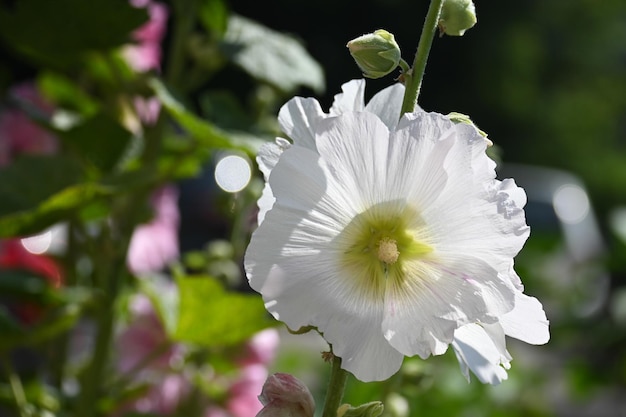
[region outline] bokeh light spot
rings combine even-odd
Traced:
[[[575,224],[580,222],[588,215],[590,208],[589,199],[584,189],[577,185],[573,184],[568,184],[559,188],[555,193],[553,197],[553,204],[555,212],[561,221],[568,224]]]
[[[251,170],[249,162],[243,157],[236,155],[230,155],[221,159],[217,164],[215,170],[215,179],[218,186],[226,192],[235,193],[240,191],[246,187],[250,181],[251,177]]]

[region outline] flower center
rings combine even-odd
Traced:
[[[340,266],[342,270],[342,277],[347,277],[354,285],[354,290],[371,299],[380,300],[384,295],[385,289],[389,284],[400,288],[407,279],[417,279],[412,271],[421,270],[417,265],[433,251],[425,223],[416,210],[400,202],[388,202],[376,205],[354,217],[336,239],[336,244],[340,251]]]
[[[389,265],[393,264],[397,261],[400,254],[397,247],[397,242],[393,239],[387,237],[383,237],[378,243],[378,247],[377,254],[379,260]]]

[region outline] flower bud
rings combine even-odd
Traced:
[[[475,124],[470,118],[470,117],[464,114],[456,112],[450,112],[447,116],[450,120],[456,124],[460,123],[469,125],[475,128],[478,133],[486,139],[488,146],[492,146],[494,144],[487,137],[487,133],[478,128]]]
[[[363,73],[364,76],[372,79],[380,78],[392,72],[398,67],[401,57],[400,49],[395,40],[394,35],[381,28],[372,33],[363,35],[348,42],[347,46],[352,56]]]
[[[337,417],[377,417],[381,416],[384,410],[384,407],[382,403],[378,401],[368,403],[355,407],[345,404],[338,408]]]
[[[262,410],[257,414],[257,417],[313,417],[315,410],[314,400],[308,388],[300,381],[296,378],[288,374],[281,373],[277,373],[268,377],[264,385],[259,399],[264,406]]]
[[[472,0],[444,0],[440,16],[439,25],[440,33],[441,35],[445,34],[451,36],[462,36],[465,32],[476,24],[477,20],[475,11],[475,7]]]

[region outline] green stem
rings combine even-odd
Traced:
[[[405,93],[401,110],[401,114],[413,112],[416,106],[427,61],[430,50],[436,31],[443,2],[443,0],[431,0],[421,35],[411,71],[404,74],[405,84]]]
[[[23,385],[19,376],[13,368],[9,359],[5,357],[2,361],[4,367],[7,374],[12,393],[19,413],[20,417],[29,417],[30,415],[27,409],[28,405]]]
[[[337,410],[341,404],[341,402],[349,373],[341,368],[341,358],[336,356],[333,357],[331,374],[328,386],[322,417],[337,417]]]
[[[186,45],[194,24],[196,16],[196,0],[173,1],[175,22],[173,28],[171,47],[167,63],[167,67],[165,73],[165,77],[168,84],[179,86],[182,74],[186,64],[185,56],[186,52]]]

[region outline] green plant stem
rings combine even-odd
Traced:
[[[328,386],[322,417],[337,417],[337,410],[341,404],[341,402],[345,388],[348,376],[348,372],[341,368],[341,358],[334,355],[332,362],[331,374]]]
[[[418,45],[412,68],[410,71],[404,74],[405,86],[405,93],[401,110],[401,114],[413,112],[416,106],[427,61],[430,50],[436,31],[443,2],[443,0],[431,0]]]
[[[8,378],[11,389],[20,417],[29,417],[30,415],[27,409],[27,401],[24,389],[20,378],[15,371],[12,366],[9,358],[3,356],[2,363]]]
[[[174,8],[174,21],[171,47],[165,73],[165,78],[168,85],[175,85],[180,86],[181,77],[186,64],[185,56],[186,52],[186,46],[189,35],[192,31],[196,16],[197,0],[181,0],[173,2]]]

